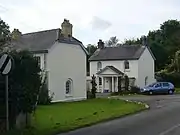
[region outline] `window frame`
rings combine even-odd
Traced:
[[[103,78],[99,77],[99,85],[102,85],[102,79]]]
[[[156,83],[154,87],[157,88],[161,88],[162,86],[162,84],[161,83],[157,83],[157,85]],[[155,86],[160,85],[157,87]]]
[[[145,87],[148,83],[148,76],[146,76],[145,79]]]
[[[72,79],[68,78],[66,82],[65,83],[65,94],[69,96],[70,95],[72,95],[73,86],[73,82]],[[67,86],[68,88],[68,90],[67,90]],[[66,92],[68,91],[69,91],[70,92]]]
[[[164,87],[169,87],[169,83],[163,82],[162,85]],[[168,84],[166,86],[163,84]]]
[[[97,71],[100,71],[102,68],[102,63],[103,62],[99,61],[97,63]]]
[[[126,70],[130,70],[130,65],[128,60],[125,60],[124,63],[124,69]]]
[[[36,61],[37,59],[38,65],[41,69],[41,56],[35,56]]]

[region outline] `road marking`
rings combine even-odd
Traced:
[[[170,132],[179,127],[180,127],[180,124],[179,124],[177,125],[176,125],[172,127],[167,130],[166,130],[163,132],[158,135],[165,135]]]

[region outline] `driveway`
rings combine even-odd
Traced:
[[[180,135],[180,95],[159,95],[157,96],[134,96],[120,97],[123,99],[128,100],[132,100],[146,102],[150,105],[150,110],[145,111],[137,114],[122,118],[107,122],[80,129],[74,131],[68,132],[70,133],[58,134],[61,135]]]

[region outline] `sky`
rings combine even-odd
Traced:
[[[73,25],[73,36],[82,41],[84,45],[91,44],[97,44],[98,40],[101,39],[104,41],[108,40],[110,37],[115,36],[122,42],[126,39],[130,39],[139,37],[143,35],[147,35],[150,30],[154,30],[158,29],[163,22],[171,19],[175,19],[180,20],[180,0],[0,0],[0,18],[4,20],[10,27],[10,31],[17,27],[22,33],[26,33],[44,30],[57,28],[61,28],[61,24],[65,18],[69,20]]]

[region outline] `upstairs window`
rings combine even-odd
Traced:
[[[40,56],[35,56],[36,61],[37,59],[38,65],[40,68],[41,66],[41,60]]]
[[[98,70],[102,69],[102,64],[103,63],[99,62],[97,64],[97,70],[100,71]]]
[[[127,61],[124,61],[124,67],[125,69],[129,69],[129,61],[125,60]]]

